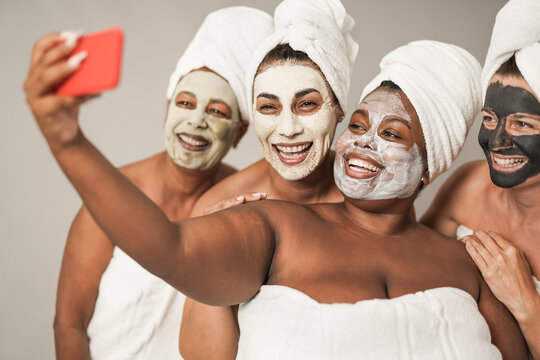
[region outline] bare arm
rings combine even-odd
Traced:
[[[69,233],[64,253],[57,292],[56,314],[54,324],[56,355],[57,359],[90,359],[88,338],[86,331],[94,310],[101,277],[111,258],[114,247],[104,234],[95,223],[86,209],[82,208],[75,218]]]
[[[430,206],[420,220],[421,223],[436,230],[450,238],[456,238],[456,231],[459,225],[457,218],[467,217],[463,212],[468,210],[467,206],[462,206],[464,202],[468,200],[465,186],[474,186],[474,184],[468,183],[475,180],[470,176],[473,169],[478,166],[478,162],[473,162],[464,165],[457,169],[445,182],[439,190]]]
[[[25,83],[27,99],[36,120],[56,160],[81,197],[87,209],[110,240],[149,271],[162,278],[188,296],[204,302],[219,305],[235,304],[246,300],[253,296],[264,280],[273,255],[275,238],[274,230],[263,207],[230,209],[219,214],[175,223],[169,221],[165,214],[133,184],[116,169],[84,136],[78,124],[78,113],[81,99],[56,96],[54,92],[55,87],[74,71],[66,59],[74,48],[61,43],[52,44],[39,52],[40,44],[58,35],[53,34],[39,41],[34,49],[29,75]]]
[[[526,344],[516,320],[512,316],[503,304],[496,299],[485,282],[481,281],[480,297],[478,303],[479,309],[486,320],[489,327],[492,339],[492,343],[499,349],[502,354],[504,359],[512,360],[527,359],[527,352]]]

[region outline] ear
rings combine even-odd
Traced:
[[[249,121],[245,120],[240,120],[240,123],[237,129],[237,132],[235,138],[233,142],[233,148],[236,148],[239,142],[243,136],[244,136],[248,129],[249,125]]]
[[[338,105],[336,108],[337,122],[340,123],[344,118],[344,113],[341,107],[341,106]]]
[[[429,184],[429,171],[426,167],[426,169],[423,174],[422,177],[421,182],[422,180],[422,187],[423,187]]]

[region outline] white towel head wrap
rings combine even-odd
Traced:
[[[482,80],[483,98],[485,96],[489,82],[492,77],[500,67],[504,63],[513,55],[515,54],[516,63],[521,73],[538,98],[540,95],[540,0],[510,0],[497,14],[490,45],[482,74]]]
[[[247,93],[248,99],[251,105],[254,78],[257,70],[265,56],[278,45],[288,43],[293,50],[305,52],[313,62],[318,65],[338,100],[342,110],[346,111],[348,91],[349,91],[352,68],[358,49],[358,45],[353,39],[350,33],[354,25],[354,20],[346,11],[342,3],[338,0],[284,0],[276,7],[274,15],[274,32],[257,49],[252,58],[247,74]]]
[[[272,16],[262,11],[244,6],[235,6],[221,9],[208,14],[195,36],[178,61],[176,68],[170,77],[167,93],[167,99],[171,98],[180,78],[193,70],[203,67],[207,67],[227,80],[236,95],[240,110],[241,117],[245,120],[249,119],[250,108],[245,95],[245,72],[255,49],[273,30]]]
[[[385,80],[392,81],[401,88],[416,110],[424,134],[430,183],[450,167],[462,148],[470,127],[482,104],[480,82],[481,67],[476,59],[469,53],[460,47],[436,41],[423,40],[409,43],[390,52],[380,62],[381,71],[363,90],[361,101]]]

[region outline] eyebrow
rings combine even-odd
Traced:
[[[358,114],[363,116],[367,118],[369,117],[369,115],[368,111],[367,111],[363,109],[358,109],[356,110],[355,110],[353,114]]]
[[[483,111],[489,112],[493,113],[493,109],[491,107],[485,106],[480,110]]]
[[[278,97],[275,95],[270,94],[266,93],[262,93],[258,95],[257,98],[262,97],[267,98],[273,100],[278,100]]]
[[[193,97],[195,97],[197,96],[193,93],[189,91],[180,91],[177,95],[177,96],[181,94],[185,94]]]
[[[315,92],[320,93],[319,91],[313,88],[309,88],[309,89],[302,90],[298,92],[294,95],[295,99],[301,98],[302,97],[310,93]]]
[[[385,122],[398,122],[402,123],[408,127],[410,129],[412,129],[411,126],[408,121],[400,118],[394,117],[390,117],[392,118],[384,119]]]

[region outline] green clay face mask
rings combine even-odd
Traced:
[[[165,141],[169,155],[177,165],[190,169],[205,170],[216,166],[227,153],[234,141],[240,122],[238,106],[235,94],[229,84],[223,78],[212,72],[196,70],[187,74],[179,81],[171,99],[168,109],[165,125]],[[228,110],[228,115],[220,110],[225,106]]]

